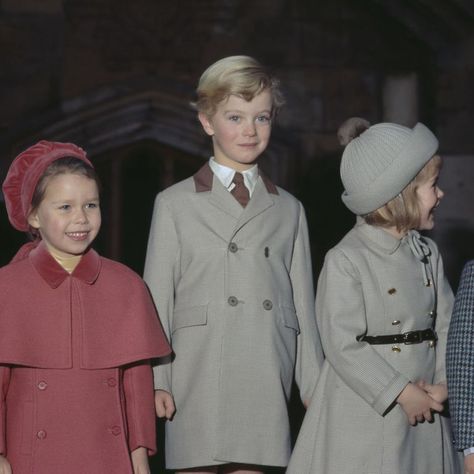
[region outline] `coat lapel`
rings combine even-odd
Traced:
[[[252,196],[247,206],[243,208],[226,188],[222,184],[212,171],[207,162],[193,177],[194,179],[196,193],[208,193],[208,202],[223,211],[234,219],[235,225],[231,235],[235,235],[239,230],[255,217],[274,205],[274,199],[272,195],[278,195],[278,191],[276,187],[265,175],[261,174],[258,181]],[[229,223],[223,222],[221,235],[227,240],[229,239]]]
[[[193,177],[195,185],[195,189],[196,193],[208,193],[208,200],[210,204],[222,210],[237,220],[243,211],[242,207],[222,184],[212,171],[208,163],[204,164]]]
[[[258,181],[248,205],[244,208],[240,215],[233,233],[234,236],[236,233],[251,220],[265,211],[274,205],[274,198],[269,192],[261,177],[259,177]]]

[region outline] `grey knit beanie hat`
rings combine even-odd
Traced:
[[[342,195],[342,200],[351,211],[358,215],[365,215],[381,207],[399,194],[412,180],[437,151],[438,147],[438,140],[427,127],[419,123],[412,129],[392,123],[380,123],[372,126],[364,119],[354,117],[343,123],[339,129],[338,136],[340,143],[345,146],[341,162],[340,172],[343,185],[345,189]]]

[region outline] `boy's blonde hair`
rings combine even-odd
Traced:
[[[434,177],[438,173],[441,168],[442,162],[439,155],[434,155],[418,173],[412,181],[397,196],[380,208],[364,216],[363,217],[368,224],[387,228],[394,227],[400,232],[405,232],[411,229],[417,229],[420,224],[421,214],[417,192],[419,185]]]
[[[215,113],[218,104],[232,95],[237,96],[249,101],[265,90],[269,90],[272,97],[272,115],[274,116],[285,102],[280,90],[279,81],[270,75],[260,63],[252,57],[240,55],[226,57],[216,62],[207,68],[201,76],[196,92],[197,96],[197,101],[193,104],[198,111],[210,117]]]

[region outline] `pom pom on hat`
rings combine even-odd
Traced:
[[[366,130],[370,127],[370,122],[362,118],[357,117],[353,117],[345,121],[339,128],[337,135],[340,145],[345,146],[349,144],[351,140],[357,137]]]
[[[341,161],[340,174],[345,189],[342,195],[342,200],[351,211],[358,215],[365,215],[381,207],[399,194],[412,180],[437,151],[438,147],[438,141],[431,131],[419,122],[413,129],[392,123],[381,123],[371,126],[366,120],[355,117],[343,123],[338,132],[338,137],[342,144],[346,145]]]
[[[55,160],[66,157],[74,157],[83,161],[92,167],[91,163],[87,158],[85,151],[79,147],[71,143],[53,142],[42,140],[19,154],[13,161],[10,167],[2,187],[9,219],[14,228],[21,231],[29,231],[28,216],[30,211],[31,201],[35,190],[39,180],[48,166]]]

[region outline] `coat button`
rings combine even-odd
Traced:
[[[38,439],[42,440],[46,438],[47,436],[47,435],[46,431],[42,430],[38,431],[36,435]]]
[[[436,316],[436,311],[434,310],[432,310],[427,314],[432,318]]]
[[[38,389],[43,391],[44,389],[45,391],[48,386],[48,384],[44,381],[40,381],[37,385],[37,387]]]
[[[228,304],[231,306],[236,306],[238,303],[238,301],[236,297],[234,296],[230,296],[228,299]]]
[[[400,325],[400,320],[393,320],[391,324],[395,326]]]
[[[116,436],[120,435],[122,431],[120,427],[118,426],[113,426],[108,429],[108,430],[112,435]]]
[[[238,247],[236,243],[235,242],[231,242],[228,246],[229,251],[233,253],[236,253],[238,251]]]
[[[428,342],[428,347],[430,348],[434,348],[436,344],[435,345],[435,341],[431,340],[429,341]]]
[[[401,348],[399,346],[395,345],[393,346],[392,346],[391,350],[393,351],[391,352],[395,352],[397,353],[401,352]]]
[[[271,301],[269,300],[264,300],[263,303],[263,308],[266,310],[271,310],[273,307],[273,305]]]
[[[110,387],[115,387],[117,384],[117,382],[115,378],[111,378],[107,379],[107,385]]]
[[[391,288],[388,290],[388,294],[393,295],[394,293],[395,295],[397,291],[396,288]]]

